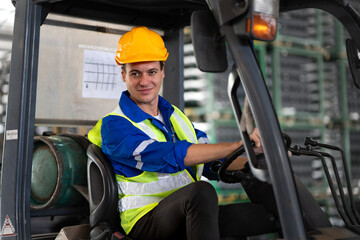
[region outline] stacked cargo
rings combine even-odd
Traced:
[[[343,78],[345,79],[346,83],[346,104],[347,110],[345,118],[346,123],[345,126],[346,133],[348,133],[348,155],[349,161],[351,168],[351,172],[353,179],[353,183],[357,190],[360,186],[360,152],[359,148],[360,140],[360,89],[357,89],[354,85],[351,74],[347,65],[347,63],[344,59],[341,63],[345,69]]]
[[[359,159],[360,154],[360,150],[358,146],[360,141],[360,131],[355,131],[351,133],[349,138],[350,142],[350,148],[351,168],[351,173],[354,180],[353,182],[353,186],[357,188],[359,188],[360,186],[360,157]]]
[[[200,71],[197,67],[192,44],[186,44],[184,47],[184,67],[185,65],[184,74],[184,98],[187,106],[196,107],[200,107],[204,106],[204,103],[208,100],[206,88],[206,73]]]
[[[276,110],[280,116],[287,116],[313,118],[321,118],[322,112],[322,103],[321,99],[322,91],[322,81],[321,77],[322,71],[322,61],[321,54],[303,49],[274,46],[271,48],[273,75],[273,98]]]
[[[277,41],[284,41],[291,44],[296,44],[314,46],[320,46],[321,42],[321,34],[318,29],[319,25],[318,26],[320,16],[318,11],[314,9],[306,9],[299,11],[294,11],[281,13],[279,17],[279,27],[278,32]]]
[[[335,61],[328,61],[324,62],[324,71],[323,75],[324,81],[324,115],[328,118],[335,119],[339,119],[342,117],[341,112],[341,108],[340,93],[342,93],[338,90],[340,89],[340,84],[338,76],[339,76],[339,71],[337,67],[337,62]]]

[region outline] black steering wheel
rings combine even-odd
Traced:
[[[243,170],[227,170],[227,169],[234,160],[245,152],[245,148],[246,147],[242,146],[236,150],[226,158],[223,162],[219,160],[215,161],[211,164],[210,168],[212,172],[217,173],[220,180],[226,183],[237,183],[241,181],[246,176],[244,171]]]
[[[226,183],[236,183],[240,182],[244,180],[248,180],[253,177],[251,173],[250,167],[248,163],[245,164],[243,169],[239,170],[226,170],[234,160],[245,152],[244,144],[236,150],[226,158],[223,162],[219,160],[213,162],[210,166],[210,170],[215,173],[217,173],[220,180]],[[263,153],[256,156],[257,166],[262,169],[267,169],[265,157]],[[291,143],[291,139],[289,135],[283,132],[282,134],[285,146],[287,150],[290,148]],[[254,142],[251,141],[251,143],[254,147]]]

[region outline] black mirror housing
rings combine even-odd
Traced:
[[[195,11],[191,17],[191,28],[192,38],[194,49],[196,61],[199,69],[204,72],[222,72],[226,71],[228,66],[227,59],[225,40],[223,36],[221,35],[219,30],[218,25],[213,15],[210,11]]]
[[[346,41],[346,49],[349,66],[350,70],[353,80],[354,83],[357,88],[360,89],[360,61],[357,47],[356,46],[354,41],[350,38],[349,37]]]

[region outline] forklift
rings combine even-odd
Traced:
[[[345,222],[345,227],[320,228],[310,232],[305,230],[298,194],[288,155],[288,150],[294,155],[311,155],[321,159],[326,176],[331,175],[324,159],[332,157],[314,149],[315,145],[341,151],[337,146],[329,146],[309,138],[305,139],[304,146],[291,146],[291,137],[283,134],[253,48],[252,41],[273,41],[276,37],[279,13],[310,8],[320,9],[333,15],[343,24],[350,36],[346,44],[348,60],[355,87],[360,88],[360,11],[354,7],[358,3],[354,0],[133,0],[11,0],[16,8],[12,52],[8,104],[1,175],[1,239],[55,239],[61,229],[71,227],[82,231],[74,231],[75,239],[92,239],[127,238],[118,232],[119,220],[117,210],[117,190],[112,169],[100,150],[87,142],[86,138],[70,135],[54,136],[51,143],[43,138],[34,138],[35,125],[91,126],[97,119],[85,118],[80,109],[73,110],[81,115],[76,119],[56,115],[63,104],[59,102],[52,106],[50,96],[65,95],[64,100],[71,97],[71,88],[46,88],[37,76],[44,67],[60,68],[60,63],[52,66],[39,64],[41,43],[40,30],[48,25],[98,32],[114,32],[120,35],[126,31],[127,27],[144,25],[161,32],[170,53],[165,72],[166,80],[163,87],[163,95],[168,101],[182,109],[184,105],[183,93],[184,69],[183,57],[184,27],[191,26],[194,49],[198,68],[205,72],[224,72],[227,68],[226,51],[228,47],[235,65],[229,77],[228,91],[244,147],[230,156],[225,161],[214,168],[226,183],[241,180],[241,172],[228,172],[225,167],[237,156],[245,152],[249,158],[249,167],[253,176],[272,185],[279,213],[282,232],[280,239],[294,240],[317,239],[360,239],[359,214],[354,202],[349,176],[346,170],[347,197],[343,191],[341,178],[333,182],[331,177],[327,178],[340,214]],[[69,149],[63,151],[81,152],[85,159],[76,172],[85,171],[79,182],[69,184],[85,197],[75,206],[57,202],[58,207],[34,207],[32,183],[32,173],[34,152],[39,144],[49,147],[68,145]],[[249,140],[250,123],[255,123],[261,134],[267,168],[260,168]],[[51,14],[88,20],[87,24],[50,19]],[[241,107],[236,92],[241,84],[244,89],[247,99]],[[42,108],[49,112],[55,108],[54,115],[38,117],[37,112]],[[38,103],[37,98],[42,96],[39,90],[47,92],[48,102]],[[92,23],[99,20],[112,26],[107,29]],[[72,105],[65,102],[64,113],[73,113]],[[66,74],[73,71],[69,68],[55,73]],[[97,100],[87,98],[78,100],[91,103]],[[75,76],[71,81],[75,86],[80,80]],[[58,38],[66,39],[59,30]],[[56,197],[61,198],[64,193],[60,192]],[[69,197],[67,203],[76,201]],[[347,169],[346,160],[343,168]],[[71,143],[78,146],[72,148]],[[334,170],[338,176],[336,166]]]

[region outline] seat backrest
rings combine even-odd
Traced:
[[[100,147],[90,143],[87,152],[88,159],[87,166],[88,187],[89,193],[89,197],[90,215],[89,219],[91,228],[98,226],[99,224],[106,223],[110,225],[112,231],[114,232],[120,230],[120,222],[118,208],[118,194],[117,183],[112,165],[109,159],[103,153]]]

